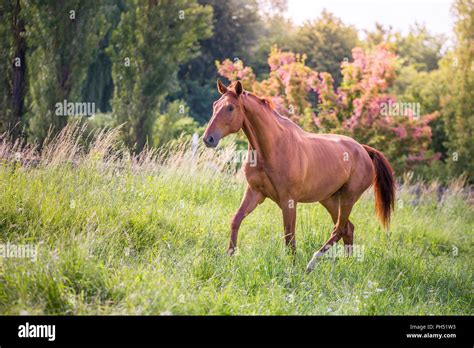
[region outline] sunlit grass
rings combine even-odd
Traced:
[[[194,157],[190,145],[178,144],[165,153],[150,151],[138,158],[116,148],[116,131],[101,134],[91,146],[72,146],[79,133],[76,129],[39,153],[34,149],[13,148],[6,140],[0,147],[3,161],[0,167],[0,243],[38,245],[37,261],[17,258],[0,258],[0,314],[242,314],[473,314],[473,212],[459,185],[453,184],[439,202],[434,189],[425,184],[418,200],[407,182],[399,191],[397,206],[390,232],[383,231],[375,217],[372,194],[368,192],[354,208],[352,219],[356,227],[355,243],[364,249],[363,260],[352,258],[324,259],[310,275],[305,274],[305,267],[312,254],[329,235],[332,225],[328,214],[320,204],[298,205],[297,238],[298,251],[295,257],[285,251],[280,211],[269,199],[244,221],[240,232],[238,253],[230,259],[225,253],[229,235],[230,218],[239,204],[245,184],[240,172],[236,176],[228,162],[233,150],[231,146],[219,152],[198,148]]]

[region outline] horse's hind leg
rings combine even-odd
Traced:
[[[320,202],[323,207],[328,211],[331,216],[335,226],[337,222],[337,218],[339,214],[339,199],[337,195],[332,196],[325,200]],[[349,219],[345,228],[342,234],[342,240],[344,241],[344,245],[346,249],[350,250],[354,240],[354,225]]]
[[[324,206],[331,216],[334,224],[337,223],[339,207],[339,199],[337,194],[319,203]],[[353,245],[353,236],[355,227],[349,219],[342,235],[342,237],[344,244],[348,250],[352,249],[349,247]]]
[[[353,224],[349,222],[349,218],[353,205],[357,199],[348,194],[347,190],[341,189],[340,191],[325,201],[321,201],[321,204],[327,209],[331,216],[335,225],[330,237],[323,245],[313,256],[307,267],[306,271],[309,272],[313,269],[319,259],[328,251],[330,247],[336,243],[342,238],[345,245],[349,245],[352,246],[354,228]]]

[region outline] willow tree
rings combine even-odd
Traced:
[[[55,105],[64,101],[79,103],[81,88],[86,77],[87,70],[97,51],[99,42],[104,35],[106,23],[100,2],[75,0],[63,1],[36,1],[24,0],[24,9],[28,20],[26,24],[27,41],[30,52],[27,58],[29,62],[29,90],[30,94],[29,107],[29,131],[33,137],[41,142],[46,136],[50,128],[57,132],[67,123],[67,117],[55,115]]]
[[[126,144],[137,151],[141,150],[150,139],[154,121],[159,112],[159,104],[169,92],[176,80],[176,75],[180,64],[193,57],[199,50],[198,40],[209,36],[213,33],[211,29],[212,9],[207,6],[203,6],[192,0],[181,0],[147,1],[135,0],[126,3],[127,7],[121,16],[120,22],[112,34],[110,46],[108,51],[113,64],[112,71],[114,86],[114,94],[112,102],[112,108],[115,119],[118,124],[124,124],[123,130]]]

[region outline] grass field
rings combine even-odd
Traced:
[[[166,155],[150,152],[138,159],[115,150],[115,132],[101,134],[90,149],[82,148],[76,140],[79,136],[78,131],[68,131],[34,156],[31,149],[20,150],[6,140],[0,146],[0,155],[5,159],[0,166],[0,243],[15,245],[34,245],[38,253],[36,259],[9,257],[0,258],[0,314],[211,314],[215,315],[262,314],[321,314],[325,315],[354,314],[370,315],[377,314],[473,314],[473,238],[474,216],[472,207],[463,196],[460,185],[452,184],[438,203],[435,185],[422,187],[417,198],[407,182],[399,188],[396,212],[389,232],[383,231],[375,217],[372,192],[368,192],[356,205],[351,217],[356,226],[355,243],[363,252],[363,259],[344,257],[323,259],[311,274],[305,274],[305,268],[314,251],[329,237],[332,226],[329,216],[320,204],[299,204],[296,234],[298,251],[295,258],[284,249],[281,212],[269,199],[243,222],[239,237],[239,250],[233,258],[225,254],[229,236],[230,218],[239,204],[245,185],[243,176],[230,174],[226,164],[233,148],[216,152],[199,148],[194,158],[187,146],[176,147]]]

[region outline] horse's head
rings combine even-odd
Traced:
[[[241,82],[239,80],[227,88],[220,80],[217,80],[217,88],[221,96],[218,100],[213,103],[213,114],[202,139],[207,147],[216,147],[220,140],[229,134],[238,132],[243,127],[244,113],[243,104],[240,99],[243,89]]]

